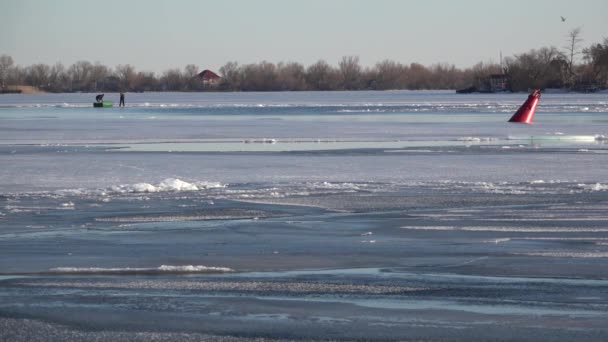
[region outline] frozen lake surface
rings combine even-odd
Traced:
[[[56,340],[311,340],[539,340],[608,340],[608,172],[608,94],[543,94],[533,126],[506,123],[527,94],[457,94],[441,91],[387,92],[184,93],[127,94],[127,108],[92,108],[93,94],[2,95],[0,103],[0,340],[30,340],[44,336]],[[104,99],[117,102],[118,94],[106,94]]]

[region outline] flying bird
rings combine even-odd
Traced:
[[[566,20],[566,18],[562,16],[560,16],[562,22],[565,22]]]

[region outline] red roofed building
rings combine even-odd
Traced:
[[[198,76],[202,81],[204,85],[214,85],[218,83],[221,79],[222,78],[215,73],[207,69],[198,74]]]

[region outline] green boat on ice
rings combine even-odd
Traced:
[[[93,107],[100,108],[111,108],[113,106],[113,102],[105,101],[101,102],[95,102],[93,103]]]

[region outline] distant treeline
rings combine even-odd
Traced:
[[[514,91],[525,91],[531,88],[608,88],[608,38],[600,44],[594,44],[584,49],[578,49],[579,32],[572,31],[572,45],[565,52],[553,47],[545,47],[507,58],[502,65],[491,63],[479,63],[470,68],[460,69],[448,64],[438,64],[426,66],[417,63],[405,64],[390,60],[380,61],[372,67],[362,67],[357,56],[345,56],[335,67],[322,60],[306,67],[298,62],[278,63],[264,62],[240,65],[230,61],[218,70],[222,78],[215,83],[203,82],[199,76],[199,68],[192,63],[183,69],[170,69],[159,75],[152,72],[137,71],[133,65],[119,65],[113,69],[99,63],[93,64],[87,61],[79,61],[67,67],[60,63],[54,65],[38,64],[22,67],[14,64],[13,59],[6,55],[0,56],[0,85],[6,90],[8,85],[22,85],[33,86],[48,92],[101,92],[134,91],[284,91],[319,90],[458,89],[472,86],[483,87],[490,75],[503,74],[508,81],[508,89]],[[576,59],[580,59],[581,63],[575,63]]]

